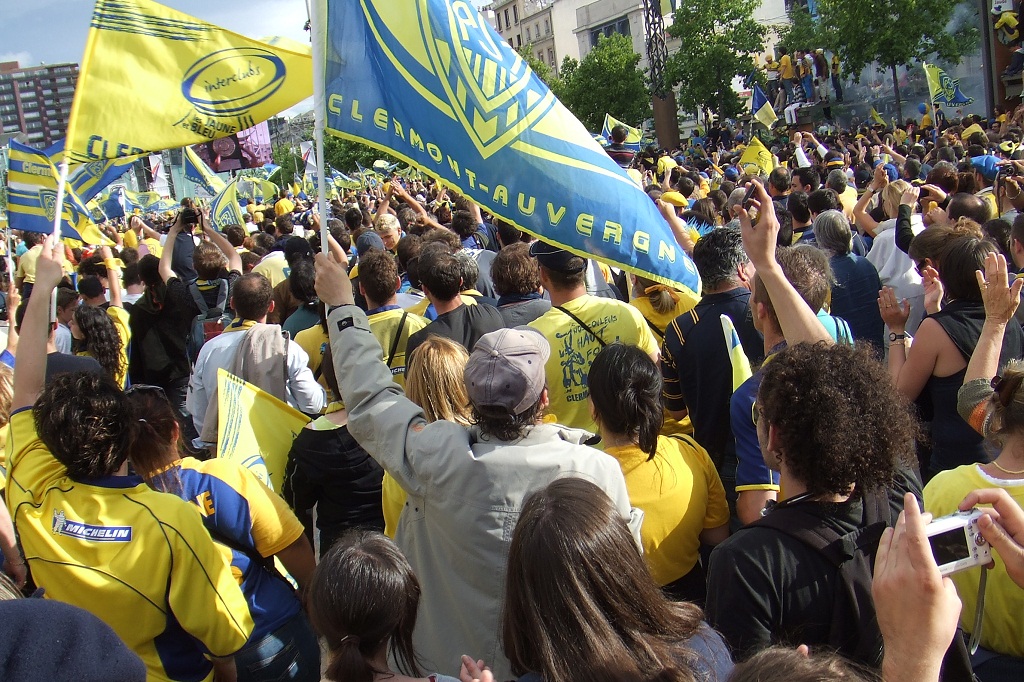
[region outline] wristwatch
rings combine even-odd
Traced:
[[[904,341],[908,338],[906,333],[899,333],[899,334],[891,332],[889,335],[889,340],[891,344],[898,341]]]

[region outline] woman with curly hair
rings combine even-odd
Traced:
[[[93,357],[121,388],[126,385],[128,368],[128,347],[131,335],[129,324],[129,316],[122,306],[120,282],[120,272],[109,248],[104,246],[100,249],[107,271],[109,290],[109,307],[105,309],[89,305],[80,305],[69,322],[69,327],[78,349],[76,355]]]
[[[846,538],[856,532],[867,537],[872,555],[883,527],[893,522],[905,491],[919,492],[919,486],[902,472],[914,453],[916,427],[906,402],[893,391],[885,368],[873,357],[870,347],[800,343],[777,353],[763,367],[763,377],[754,407],[757,435],[766,464],[780,475],[781,501],[756,520],[716,547],[708,564],[708,621],[723,634],[740,661],[773,644],[831,646],[847,657],[874,668],[881,664],[881,635],[877,628],[859,628],[854,622],[837,634],[831,631],[837,591],[844,589],[839,570],[825,555],[785,530],[798,527]],[[862,614],[875,608],[867,595],[856,603]]]

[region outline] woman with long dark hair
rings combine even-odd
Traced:
[[[638,347],[612,343],[602,349],[593,362],[588,379],[592,412],[601,434],[606,453],[617,459],[623,472],[632,505],[644,511],[644,522],[641,528],[644,556],[654,579],[670,597],[702,604],[706,593],[705,576],[699,560],[700,544],[714,545],[728,538],[729,511],[720,477],[706,450],[688,436],[662,436],[663,415],[662,378],[658,366]]]
[[[524,507],[510,545],[502,623],[502,646],[521,682],[589,682],[593,680],[674,681],[725,681],[733,665],[723,640],[703,622],[702,609],[690,603],[668,601],[652,579],[625,523],[602,490],[587,480],[569,477],[557,480],[529,497]]]
[[[384,535],[371,531],[353,532],[334,545],[318,565],[309,588],[308,603],[311,622],[327,646],[329,662],[324,677],[332,682],[456,682],[454,678],[435,674],[422,677],[412,641],[420,597],[420,583],[407,560],[395,544]],[[397,664],[400,673],[392,672],[388,654]]]
[[[126,350],[113,320],[104,309],[93,306],[81,305],[75,311],[69,324],[73,339],[79,343],[77,355],[93,357],[100,365],[119,385],[124,386],[127,369]]]

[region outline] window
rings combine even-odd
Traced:
[[[504,11],[504,15],[506,28],[511,26],[511,24],[509,18],[509,11],[510,10],[506,9]]]
[[[591,47],[595,47],[601,36],[609,37],[615,34],[623,35],[627,37],[631,35],[630,24],[627,16],[616,21],[591,29]]]
[[[528,43],[529,43],[531,39],[531,34],[530,29],[528,26],[526,29],[526,39]]]
[[[522,45],[522,35],[517,33],[516,38],[516,49],[520,48]]]
[[[543,62],[544,60],[544,54],[542,50],[538,50],[537,57],[538,61]]]
[[[519,23],[518,11],[518,7],[517,5],[513,5],[512,10],[513,8],[513,14],[514,22],[517,26]]]
[[[501,14],[499,13],[495,13],[496,30],[500,32],[502,30],[501,23]]]
[[[545,36],[550,34],[550,22],[547,18],[544,21],[544,34]]]
[[[548,48],[547,53],[548,51],[548,61],[553,68],[556,64],[555,60],[555,56],[553,48]]]
[[[534,31],[535,35],[539,38],[541,34],[540,30],[540,26],[539,22],[535,24]]]

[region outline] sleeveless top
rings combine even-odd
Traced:
[[[931,474],[967,464],[990,461],[993,457],[985,450],[983,438],[962,419],[957,411],[957,395],[966,373],[966,368],[946,377],[930,376],[925,389],[930,396],[934,411],[931,434],[932,452],[929,467]],[[940,324],[947,335],[960,352],[965,361],[969,362],[980,336],[985,317],[984,303],[972,301],[954,301],[930,317]],[[1007,325],[1000,355],[999,364],[1002,368],[1009,359],[1020,358],[1024,349],[1024,333],[1019,324],[1011,320]]]

